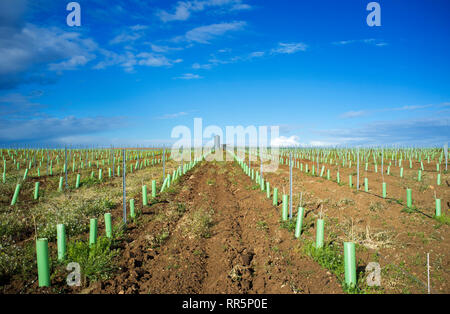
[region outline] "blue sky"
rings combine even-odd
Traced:
[[[423,1],[377,1],[381,7],[381,26],[369,27],[366,22],[368,0],[316,1],[199,0],[195,1],[81,0],[81,27],[69,27],[66,22],[68,0],[1,0],[0,5],[0,144],[65,145],[154,145],[171,143],[171,129],[179,124],[193,128],[194,117],[203,118],[203,125],[217,125],[223,128],[228,125],[280,125],[280,143],[307,145],[441,145],[450,138],[450,4],[447,0]]]

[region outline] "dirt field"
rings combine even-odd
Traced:
[[[389,187],[387,199],[381,198],[381,174],[368,171],[360,176],[369,178],[370,188],[368,193],[348,187],[348,175],[354,172],[354,168],[340,168],[341,184],[335,182],[336,167],[330,167],[331,181],[293,168],[293,221],[281,222],[281,196],[289,190],[289,167],[282,164],[276,172],[262,174],[270,183],[270,199],[255,181],[245,174],[237,162],[212,162],[202,161],[163,193],[150,200],[147,206],[142,205],[141,186],[155,179],[161,184],[161,164],[131,173],[127,178],[127,198],[134,198],[138,215],[135,221],[129,219],[126,230],[114,239],[111,248],[119,251],[107,276],[96,280],[84,278],[81,287],[67,287],[65,264],[54,264],[50,288],[38,288],[33,250],[30,256],[31,269],[27,276],[18,274],[3,280],[2,293],[106,293],[110,294],[209,293],[326,293],[335,294],[349,292],[343,285],[343,241],[356,242],[358,285],[358,293],[427,293],[426,253],[430,253],[431,275],[431,292],[436,293],[449,293],[449,225],[433,220],[432,192],[437,191],[443,200],[443,213],[447,214],[449,205],[448,173],[443,176],[443,186],[421,189],[422,185],[430,183],[433,171],[430,166],[422,184],[407,178],[401,180],[393,175],[397,168],[391,167],[392,176],[383,176]],[[80,199],[106,197],[114,204],[111,211],[115,224],[122,220],[121,178],[114,178],[105,182],[71,191],[68,195],[50,194],[40,201],[50,204],[60,201],[80,202]],[[316,220],[321,216],[325,221],[325,253],[317,255],[310,249],[316,234]],[[381,287],[367,287],[365,267],[371,262],[379,263],[381,270]],[[413,199],[418,211],[404,212],[404,203],[400,199],[406,183],[413,191]],[[298,240],[293,231],[301,194],[305,212],[302,233]],[[33,242],[33,225],[29,221],[26,228],[13,239],[23,247]],[[22,208],[24,218],[40,204],[30,198],[23,199],[28,205]],[[167,173],[171,173],[179,165],[172,160],[166,164]],[[86,230],[68,240],[73,241],[86,239],[88,234]],[[53,262],[55,259],[56,243],[52,240],[49,245]],[[278,204],[272,205],[273,188],[278,188]],[[103,223],[99,223],[99,235],[104,233]],[[308,163],[311,171],[312,161],[301,159],[304,165]],[[48,187],[47,178],[42,177],[43,187]],[[251,164],[257,172],[259,162]]]
[[[205,162],[181,182],[178,191],[143,212],[145,222],[130,233],[129,240],[124,249],[124,258],[121,262],[121,273],[111,280],[97,284],[83,292],[106,293],[342,293],[339,283],[332,275],[309,258],[295,252],[296,243],[291,234],[279,228],[279,212],[265,198],[249,188],[252,184],[251,180],[240,173],[240,169],[233,163],[215,163]],[[163,232],[167,235],[162,242],[154,240]]]

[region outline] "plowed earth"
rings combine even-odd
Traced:
[[[249,177],[244,175],[236,163],[226,162],[203,162],[182,178],[175,189],[163,198],[156,199],[154,204],[144,209],[139,221],[127,235],[127,240],[123,245],[119,272],[110,280],[92,284],[89,288],[84,289],[81,293],[274,293],[342,293],[342,289],[337,278],[308,257],[295,251],[297,240],[293,237],[292,232],[280,228],[279,211],[265,195],[252,189],[253,183]]]

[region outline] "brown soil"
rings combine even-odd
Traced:
[[[285,293],[343,293],[336,278],[309,258],[293,250],[298,242],[287,230],[280,228],[278,211],[264,195],[250,189],[252,182],[235,163],[222,163],[204,162],[182,179],[176,191],[164,200],[143,211],[143,222],[129,233],[129,242],[124,244],[123,257],[120,262],[121,271],[111,280],[94,284],[82,292],[86,293]],[[160,237],[165,231],[168,238]]]
[[[433,293],[449,293],[450,270],[450,260],[448,254],[450,247],[448,239],[450,227],[439,223],[433,219],[434,211],[434,190],[442,200],[442,214],[449,216],[450,191],[448,187],[449,175],[443,175],[441,187],[434,184],[436,175],[435,167],[432,179],[433,167],[424,162],[425,174],[424,180],[426,185],[434,185],[426,190],[420,190],[422,183],[410,178],[416,176],[420,163],[413,164],[414,170],[409,170],[409,161],[404,172],[406,178],[402,179],[398,177],[397,167],[390,167],[396,176],[383,175],[388,187],[388,197],[383,200],[381,189],[382,178],[379,165],[378,174],[372,171],[364,172],[364,166],[360,166],[360,191],[348,186],[348,175],[357,172],[353,164],[352,169],[340,168],[341,185],[335,182],[337,167],[331,166],[331,180],[326,180],[326,173],[330,166],[326,163],[323,178],[302,172],[298,168],[293,168],[293,180],[294,210],[299,206],[299,194],[303,192],[303,204],[306,209],[311,209],[318,215],[321,207],[326,218],[325,240],[334,234],[340,242],[353,241],[360,244],[361,248],[356,254],[365,266],[370,262],[379,262],[381,267],[391,266],[397,269],[397,274],[383,275],[382,286],[387,293],[426,293],[427,274],[426,267],[426,255],[430,252],[431,285]],[[264,173],[265,180],[269,180],[271,187],[278,187],[279,201],[284,191],[289,194],[289,167],[281,164],[275,173]],[[401,210],[406,206],[406,186],[413,190],[413,204],[419,211],[409,214]],[[369,178],[369,193],[364,192],[364,177]],[[312,168],[312,161],[300,160],[303,164],[308,163],[310,173]],[[353,175],[353,185],[356,186],[356,175]],[[353,236],[350,232],[353,225]],[[397,200],[403,200],[401,205]]]

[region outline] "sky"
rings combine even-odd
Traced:
[[[181,125],[193,129],[194,118],[203,118],[203,127],[215,125],[225,130],[225,126],[280,126],[279,136],[270,140],[281,145],[323,146],[383,145],[424,146],[442,146],[450,137],[450,4],[449,0],[380,0],[381,26],[369,26],[366,21],[368,0],[327,1],[257,0],[186,0],[182,1],[152,0],[80,0],[81,26],[67,25],[67,0],[0,0],[0,146],[26,145],[40,146],[53,145],[149,146],[169,145],[178,139],[170,137],[173,128]]]

